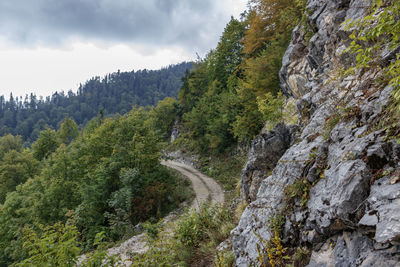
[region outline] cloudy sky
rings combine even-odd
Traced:
[[[14,96],[34,92],[39,95],[49,95],[55,91],[76,91],[77,86],[93,76],[101,76],[118,70],[127,71],[146,68],[155,69],[186,60],[194,60],[197,53],[201,56],[215,46],[226,24],[232,15],[237,18],[246,8],[247,0],[0,0],[0,95],[9,95],[12,91]]]

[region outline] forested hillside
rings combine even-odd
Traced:
[[[130,255],[133,266],[354,266],[398,266],[400,255],[398,243],[400,236],[400,128],[399,124],[400,100],[400,0],[373,0],[369,6],[362,0],[252,0],[240,19],[231,18],[224,30],[216,47],[195,63],[192,71],[184,72],[190,64],[186,63],[166,69],[172,72],[175,67],[184,75],[177,99],[165,96],[178,84],[178,73],[161,82],[162,72],[117,73],[88,81],[77,94],[56,95],[46,100],[27,99],[25,104],[20,99],[2,103],[3,133],[27,130],[26,140],[37,140],[25,148],[21,136],[5,135],[0,138],[0,266],[75,266],[80,254],[87,253],[88,259],[80,266],[119,266],[112,257],[106,256],[105,247],[130,237],[139,231],[146,232],[148,248],[141,254]],[[189,197],[188,184],[159,164],[161,158],[175,156],[192,163],[217,180],[225,189],[226,206],[203,205],[198,211],[185,211],[167,226],[157,221]],[[159,77],[147,81],[158,90],[131,90],[129,86],[143,84],[144,77]],[[156,106],[131,108],[132,105],[156,105]],[[105,116],[126,111],[125,115]],[[172,131],[174,135],[172,143],[168,143]],[[145,229],[134,227],[140,222]]]
[[[166,97],[176,97],[181,84],[181,78],[185,75],[185,71],[192,68],[192,63],[185,62],[158,70],[143,70],[127,72],[117,72],[101,77],[94,77],[78,87],[77,92],[70,91],[66,93],[62,92],[57,92],[45,98],[31,94],[24,97],[15,97],[11,96],[7,101],[4,96],[0,96],[0,136],[7,134],[20,135],[24,141],[31,142],[37,138],[41,130],[48,128],[57,129],[65,117],[70,117],[79,125],[84,125],[94,117],[98,115],[105,116],[118,113],[122,115],[131,110],[132,106],[140,106],[155,105]]]
[[[283,116],[282,110],[285,103],[280,93],[279,80],[279,73],[282,63],[282,58],[291,37],[291,31],[300,21],[304,15],[305,1],[272,1],[257,0],[252,2],[252,7],[247,15],[243,16],[241,20],[232,19],[226,27],[216,48],[195,65],[194,71],[184,77],[184,81],[179,97],[183,112],[181,120],[186,130],[187,138],[191,140],[190,145],[192,150],[203,153],[222,153],[227,149],[234,147],[238,144],[248,144],[254,136],[258,134],[267,120],[273,124],[279,121]]]
[[[156,127],[166,128],[173,123],[174,116],[168,121],[166,115],[167,110],[162,108],[135,108],[125,115],[113,118],[94,118],[81,132],[73,120],[68,118],[62,122],[59,131],[48,129],[41,132],[37,141],[33,143],[32,149],[24,149],[21,138],[8,135],[0,137],[0,266],[5,266],[26,260],[24,266],[71,266],[72,259],[80,253],[99,246],[99,233],[106,242],[119,240],[130,236],[135,233],[134,224],[148,220],[156,221],[189,197],[189,183],[173,175],[164,167],[159,164],[159,160],[163,137]],[[61,253],[56,256],[52,253]]]

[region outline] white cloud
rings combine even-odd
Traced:
[[[101,76],[118,70],[127,71],[146,68],[155,69],[172,64],[195,59],[197,52],[202,56],[216,45],[223,30],[231,15],[237,17],[245,10],[247,0],[189,0],[98,0],[39,0],[35,1],[21,0],[1,0],[0,8],[0,95],[24,95],[33,91],[39,95],[48,95],[56,91],[76,90],[79,84],[94,76]]]

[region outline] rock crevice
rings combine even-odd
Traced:
[[[283,66],[280,72],[281,86],[284,93],[297,99],[297,108],[303,124],[302,128],[279,125],[271,132],[260,136],[253,141],[247,163],[242,174],[241,194],[246,201],[250,202],[243,214],[238,225],[231,233],[237,266],[249,266],[258,262],[257,244],[270,239],[269,221],[278,213],[285,217],[282,241],[286,246],[307,246],[313,249],[309,266],[399,266],[400,256],[400,145],[386,138],[385,132],[375,127],[391,100],[393,87],[380,88],[372,82],[377,76],[377,71],[373,69],[347,77],[336,76],[337,68],[349,66],[353,57],[341,54],[350,42],[342,23],[348,19],[356,20],[368,14],[366,8],[371,4],[369,0],[309,0],[306,7],[311,15],[308,19],[313,28],[313,35],[307,43],[303,27],[299,26],[294,29],[291,42],[283,59]],[[300,181],[306,184],[306,197],[292,199],[288,208],[288,187]],[[299,137],[295,139],[296,128]]]

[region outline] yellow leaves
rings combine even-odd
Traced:
[[[274,229],[274,234],[271,238],[269,242],[267,242],[267,248],[266,248],[268,255],[269,261],[272,267],[277,266],[284,266],[284,263],[287,258],[283,255],[286,253],[287,249],[282,246],[279,234],[277,230],[278,229]]]
[[[382,6],[383,2],[383,0],[375,0],[375,3],[374,3],[378,9],[379,8]]]
[[[250,21],[249,22],[250,26],[245,35],[244,42],[244,53],[250,55],[255,55],[261,51],[267,44],[269,42],[278,38],[285,38],[290,37],[291,31],[299,22],[305,10],[305,0],[253,0],[251,1],[254,5],[249,16]]]

